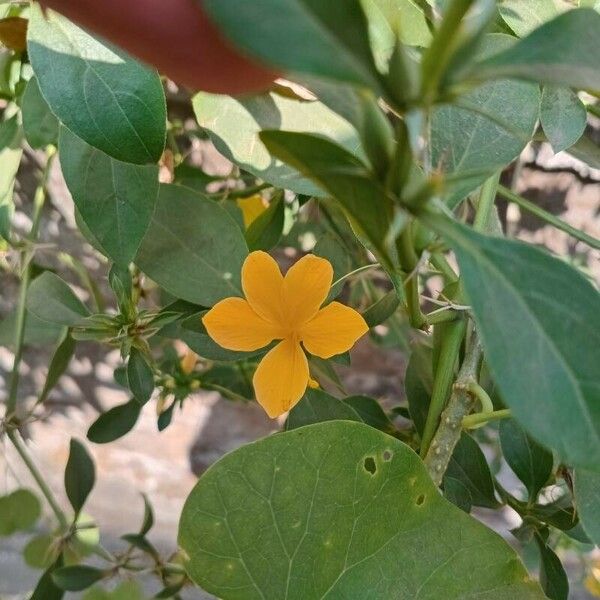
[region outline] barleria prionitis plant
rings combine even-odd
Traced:
[[[600,6],[592,1],[540,0],[203,0],[203,10],[234,48],[283,75],[264,93],[235,97],[199,91],[192,97],[125,52],[35,2],[0,2],[0,257],[4,280],[18,283],[11,311],[0,325],[15,362],[6,382],[0,432],[31,474],[39,489],[11,488],[0,500],[0,536],[31,530],[47,508],[53,527],[32,536],[24,551],[26,561],[42,571],[33,600],[61,599],[66,592],[87,590],[85,598],[143,598],[136,576],[156,575],[158,598],[174,598],[194,584],[225,600],[410,599],[567,599],[569,583],[559,557],[568,543],[586,549],[600,541],[600,293],[583,265],[507,235],[495,203],[501,198],[569,236],[578,247],[600,250],[600,240],[515,192],[524,148],[545,142],[598,170],[600,153],[585,127],[600,115]],[[120,551],[105,550],[96,521],[84,511],[95,484],[94,445],[111,443],[131,431],[148,402],[156,405],[157,438],[198,390],[215,391],[234,403],[256,400],[283,431],[230,452],[203,474],[185,504],[172,554],[164,556],[148,538],[155,518],[147,496],[140,526],[123,535]],[[62,507],[25,443],[28,423],[47,416],[48,401],[82,341],[118,350],[122,362],[113,374],[126,399],[90,423],[87,443],[72,438],[63,481],[69,505]],[[337,368],[352,369],[350,350],[363,335],[387,352],[398,346],[408,356],[404,397],[382,399],[348,393]],[[102,261],[104,277],[98,281],[68,249],[42,243],[49,175],[59,168],[73,199],[77,230]],[[33,401],[22,394],[21,362],[31,343],[54,344],[44,384]],[[535,557],[529,574],[516,549],[469,514],[478,507],[499,511],[509,507],[519,518],[513,541]],[[14,219],[20,165],[34,154],[42,160],[36,191],[18,207],[30,220]],[[210,142],[234,166],[226,175],[210,174],[189,157],[199,137]],[[519,491],[504,489],[498,465],[506,464],[522,484]],[[120,583],[110,592],[100,589],[115,576]],[[180,116],[182,101],[197,125]]]

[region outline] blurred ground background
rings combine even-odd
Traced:
[[[177,522],[183,502],[199,474],[227,451],[268,434],[277,428],[255,405],[241,405],[220,399],[216,393],[200,393],[186,401],[183,412],[177,413],[171,426],[161,434],[157,434],[154,403],[148,403],[134,431],[112,444],[90,447],[97,465],[97,483],[85,511],[98,521],[106,548],[118,549],[120,534],[138,527],[144,508],[139,493],[147,493],[155,508],[157,522],[149,538],[164,552],[175,551]],[[126,400],[124,393],[114,385],[112,373],[119,362],[118,352],[108,352],[94,343],[81,343],[69,370],[49,399],[50,416],[29,426],[30,449],[55,492],[64,501],[62,479],[68,451],[68,441],[72,436],[82,439],[98,412]],[[588,233],[600,238],[600,171],[593,170],[564,153],[554,156],[546,145],[525,150],[516,191]],[[382,351],[365,340],[353,352],[353,368],[343,370],[342,377],[348,390],[396,401],[402,400],[405,357],[401,350]],[[97,280],[105,280],[107,267],[82,240],[75,227],[72,202],[61,178],[60,170],[56,164],[51,176],[49,200],[44,211],[42,242],[59,246],[66,253],[78,257]],[[596,281],[600,281],[600,254],[511,206],[499,205],[509,232],[579,262]],[[0,600],[24,598],[40,574],[24,566],[20,552],[27,536],[0,537]],[[23,401],[34,398],[44,381],[50,349],[29,347],[22,368]],[[19,173],[17,225],[27,231],[38,158],[31,152]],[[0,494],[19,485],[35,487],[7,442],[0,442]],[[193,157],[209,172],[227,173],[229,165],[205,142],[197,139]],[[14,304],[16,282],[3,276],[0,295],[0,319],[6,317]],[[480,511],[478,515],[509,539],[508,529],[515,525],[512,515]],[[567,558],[572,585],[572,599],[592,598],[581,588],[581,568],[575,556]],[[5,394],[7,373],[11,370],[13,357],[8,348],[0,347],[0,400]],[[202,599],[211,597],[193,589],[184,597]],[[0,346],[7,331],[6,322],[0,322]],[[504,476],[506,486],[517,485],[508,473]],[[54,264],[61,271],[65,266]]]

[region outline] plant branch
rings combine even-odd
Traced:
[[[58,522],[61,528],[65,530],[69,527],[67,518],[40,472],[30,455],[27,448],[19,434],[16,430],[12,429],[7,432],[8,439],[9,438],[40,489],[46,499]]]
[[[495,411],[475,413],[465,416],[462,421],[462,425],[464,429],[473,429],[485,424],[490,421],[510,418],[512,415],[510,409],[503,409]]]
[[[466,354],[446,409],[442,412],[439,426],[434,436],[424,461],[430,475],[436,485],[440,485],[449,463],[455,447],[461,437],[463,419],[468,415],[474,405],[475,399],[468,390],[470,383],[477,380],[479,365],[482,355],[482,350],[476,331],[472,336],[470,346]]]
[[[497,192],[507,200],[516,204],[525,210],[537,216],[554,227],[564,232],[595,249],[600,250],[600,240],[589,235],[577,229],[523,197],[500,185]]]

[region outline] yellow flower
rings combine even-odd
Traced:
[[[258,194],[256,194],[249,197],[238,199],[237,204],[241,210],[243,215],[244,227],[247,229],[262,213],[266,211],[269,205],[267,201]]]
[[[333,268],[327,260],[309,254],[294,264],[283,277],[275,260],[263,251],[256,251],[247,256],[242,269],[242,286],[246,298],[231,297],[218,302],[203,318],[203,323],[210,337],[224,348],[237,351],[252,351],[265,347],[274,340],[280,340],[278,344],[266,354],[258,366],[253,379],[253,384],[257,400],[272,419],[291,409],[304,394],[310,379],[307,358],[301,345],[312,354],[326,359],[349,350],[361,336],[368,332],[368,326],[360,314],[353,309],[335,301],[320,309],[327,297],[332,284]]]

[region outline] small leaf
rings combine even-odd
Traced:
[[[498,535],[442,498],[415,453],[399,441],[361,423],[338,420],[315,424],[265,438],[227,454],[204,473],[186,501],[179,526],[179,542],[188,557],[185,567],[191,579],[222,600],[249,598],[316,600],[325,598],[422,599],[487,597],[496,600],[541,600],[545,597],[508,544]]]
[[[33,527],[39,518],[41,513],[41,506],[37,496],[27,489],[18,489],[7,495],[0,497],[0,536],[7,536],[19,531],[24,531]]]
[[[27,298],[27,307],[29,311],[42,320],[52,323],[71,327],[81,323],[82,319],[89,316],[90,312],[73,292],[67,283],[50,271],[46,271],[32,281]]]
[[[357,412],[349,405],[323,391],[316,389],[308,389],[303,397],[294,407],[289,414],[286,424],[286,430],[291,430],[311,424],[332,420],[348,420],[362,422],[361,418]]]
[[[568,464],[598,471],[600,467],[600,421],[595,414],[600,400],[600,384],[598,366],[600,362],[600,295],[587,279],[567,264],[532,246],[516,241],[484,236],[454,222],[440,218],[436,223],[456,252],[466,293],[482,338],[486,359],[494,380],[504,400],[520,423],[539,441],[556,452]]]
[[[575,495],[577,510],[585,531],[596,545],[600,547],[600,475],[599,473],[581,469],[576,469],[574,475]]]
[[[86,589],[106,576],[105,572],[99,569],[85,565],[77,565],[58,568],[52,574],[52,578],[55,584],[63,590],[68,591],[80,591]]]
[[[157,204],[151,223],[139,249],[135,262],[146,274],[167,291],[179,298],[204,306],[211,306],[225,297],[241,295],[240,273],[243,262],[247,255],[247,247],[242,232],[225,210],[215,202],[196,192],[179,186],[162,184],[160,188]]]
[[[35,569],[46,569],[58,559],[59,547],[57,543],[58,539],[51,535],[40,535],[30,539],[23,551],[23,557],[26,564]]]
[[[145,536],[150,530],[154,524],[154,516],[152,506],[148,498],[145,494],[141,494],[144,502],[144,515],[141,528],[140,529],[140,535]]]
[[[512,419],[500,422],[499,431],[500,440],[504,457],[513,471],[526,486],[531,500],[535,501],[539,492],[547,482],[553,470],[553,460],[552,453],[536,442],[526,433],[516,421]]]
[[[536,540],[540,556],[540,582],[547,597],[551,600],[568,600],[569,592],[569,583],[568,578],[560,560],[556,554],[536,535]]]
[[[472,506],[472,501],[471,494],[467,486],[458,479],[449,476],[445,476],[443,482],[444,497],[462,510],[468,514],[471,512]]]
[[[134,399],[131,400],[125,404],[117,406],[100,415],[88,430],[87,437],[92,442],[101,444],[111,442],[125,435],[134,427],[141,412],[141,405]]]
[[[28,54],[41,91],[53,112],[66,127],[89,144],[117,159],[138,164],[158,162],[164,148],[166,124],[166,110],[164,93],[158,74],[112,46],[105,45],[55,12],[47,10],[44,14],[39,6],[33,5],[31,9],[28,43]]]
[[[140,166],[119,161],[90,145],[65,128],[61,126],[59,144],[59,155],[63,174],[81,218],[100,245],[104,253],[121,267],[126,268],[133,259],[149,226],[155,207],[159,186],[157,165]]]
[[[463,433],[453,452],[445,477],[451,478],[460,481],[469,492],[472,505],[488,508],[496,508],[500,505],[494,494],[494,485],[488,464],[479,445],[470,435]]]
[[[94,463],[84,445],[73,437],[70,442],[70,452],[65,471],[65,479],[64,479],[66,494],[77,516],[78,515],[86,501],[95,483],[95,468]]]
[[[76,343],[70,334],[66,333],[64,338],[56,349],[50,363],[42,391],[38,399],[38,403],[42,404],[47,398],[52,389],[55,387],[61,377],[66,371],[74,354]]]
[[[543,89],[541,104],[540,120],[543,130],[549,141],[555,153],[565,150],[576,143],[584,133],[587,122],[587,110],[577,95],[570,89],[557,86],[547,85]]]
[[[40,91],[36,76],[29,80],[24,92],[21,105],[24,131],[27,141],[32,148],[37,149],[43,148],[51,144],[56,145],[58,140],[59,126],[59,121],[51,111]]]
[[[64,562],[62,553],[56,560],[44,573],[38,582],[29,600],[63,600],[64,592],[61,588],[57,587],[53,579],[52,575],[55,571],[63,566]]]
[[[132,347],[129,358],[127,368],[127,376],[128,386],[136,400],[142,405],[146,403],[150,398],[154,389],[154,375],[152,369],[146,360],[142,352],[135,347]]]
[[[370,329],[371,328],[383,323],[395,313],[400,304],[397,292],[395,290],[391,290],[383,296],[362,313],[362,315]]]
[[[254,220],[248,228],[245,235],[247,244],[250,251],[261,250],[267,251],[274,247],[279,241],[283,231],[285,211],[285,206],[283,194],[278,194],[271,202],[267,210]]]

